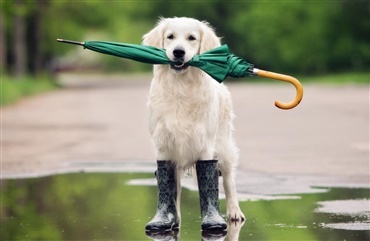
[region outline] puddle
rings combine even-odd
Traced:
[[[201,224],[198,193],[187,188],[183,190],[181,203],[182,221],[180,233],[148,237],[145,233],[144,228],[146,223],[152,219],[156,209],[156,201],[157,190],[152,181],[153,173],[73,173],[34,178],[1,180],[1,223],[0,240],[85,240],[202,240]],[[228,235],[224,237],[209,237],[204,234],[203,240],[302,240],[307,241],[321,240],[325,241],[336,240],[347,240],[365,241],[370,239],[369,188],[317,188],[324,191],[297,195],[297,193],[280,195],[283,199],[271,200],[257,197],[274,197],[275,194],[266,195],[259,193],[243,193],[246,201],[240,203],[241,208],[246,216],[246,221],[243,226],[230,225]],[[225,200],[221,200],[221,211],[225,214]],[[141,183],[145,179],[149,183]]]

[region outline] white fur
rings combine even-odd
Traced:
[[[155,65],[153,78],[150,90],[148,105],[149,109],[149,127],[156,150],[157,160],[170,160],[175,162],[178,168],[178,174],[195,164],[197,160],[208,160],[217,159],[223,177],[223,181],[227,202],[227,215],[229,220],[243,220],[244,216],[239,207],[236,192],[234,178],[234,170],[237,164],[238,152],[232,135],[233,129],[232,121],[234,117],[230,93],[224,85],[220,84],[198,68],[192,67],[182,70],[174,70],[168,65]],[[173,50],[180,47],[185,50],[184,61],[188,61],[195,55],[220,46],[220,41],[208,23],[189,18],[161,18],[154,29],[143,36],[143,44],[166,49],[167,58],[174,60]],[[178,179],[178,192],[180,197],[181,186],[179,174]],[[178,197],[178,211],[180,202]]]

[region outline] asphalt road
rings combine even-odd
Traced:
[[[63,75],[60,80],[67,88],[33,97],[26,98],[13,105],[2,108],[1,165],[1,177],[5,178],[41,175],[68,171],[82,163],[93,165],[97,163],[106,163],[114,168],[114,164],[125,162],[154,162],[155,158],[147,126],[147,115],[146,102],[150,84],[148,76],[123,76]],[[278,109],[274,106],[274,100],[289,101],[295,96],[294,88],[287,83],[257,84],[225,82],[232,94],[235,113],[235,138],[240,151],[240,171],[270,175],[281,175],[308,176],[320,178],[330,176],[344,182],[365,185],[369,185],[369,85],[332,85],[308,84],[304,85],[304,95],[302,103],[294,109],[286,111]]]

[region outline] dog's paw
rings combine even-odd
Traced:
[[[242,212],[239,207],[240,206],[234,205],[227,208],[227,217],[228,221],[239,222],[244,222],[245,218],[244,214]]]

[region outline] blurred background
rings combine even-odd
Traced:
[[[228,44],[232,52],[261,68],[303,76],[321,75],[335,73],[356,73],[369,71],[370,62],[370,14],[370,1],[223,1],[102,1],[64,1],[6,0],[1,2],[0,40],[1,44],[0,56],[2,77],[4,86],[2,102],[6,104],[16,98],[17,95],[28,94],[53,87],[48,85],[48,81],[58,72],[72,71],[133,72],[151,71],[151,66],[128,60],[124,60],[85,51],[81,48],[57,43],[55,38],[62,38],[80,41],[91,40],[100,40],[115,41],[139,44],[142,36],[153,27],[159,17],[186,16],[208,21],[216,30],[217,34]],[[12,86],[13,81],[24,83],[16,83],[17,87]]]
[[[305,95],[301,104],[292,111],[281,111],[273,106],[273,98],[287,96],[293,91],[286,86],[256,85],[246,85],[240,82],[261,81],[261,78],[247,78],[228,85],[232,94],[236,115],[236,139],[241,151],[240,171],[245,170],[267,173],[266,177],[257,175],[255,183],[248,179],[237,188],[247,193],[271,194],[269,186],[285,191],[280,185],[285,179],[276,174],[313,175],[313,181],[293,179],[291,186],[298,185],[297,193],[303,193],[301,185],[327,185],[327,180],[319,181],[317,176],[339,177],[330,182],[337,185],[337,180],[369,186],[369,136],[370,0],[316,1],[212,1],[177,0],[173,1],[75,0],[1,0],[0,5],[0,70],[2,114],[1,121],[1,177],[24,177],[69,172],[83,168],[111,168],[118,172],[126,168],[122,163],[134,163],[139,160],[152,162],[154,156],[147,127],[147,111],[145,107],[152,66],[85,50],[81,47],[58,43],[57,37],[78,41],[97,40],[140,44],[142,36],[153,28],[159,17],[186,16],[208,21],[234,54],[242,57],[259,68],[294,76],[304,83]],[[155,209],[156,188],[124,186],[123,183],[139,174],[119,176],[76,176],[53,176],[37,179],[0,180],[0,200],[1,240],[25,240],[61,240],[66,237],[88,240],[110,237],[120,240],[129,237],[145,237],[143,230],[146,221]],[[266,228],[266,224],[294,223],[295,217],[298,226],[311,225],[312,211],[323,197],[311,196],[302,203],[278,202],[258,202],[242,204],[249,215],[244,235],[250,240],[275,240],[281,227]],[[27,99],[19,104],[11,105],[22,97],[65,87],[59,81],[65,75],[70,82],[97,79],[104,83],[108,82],[105,74],[119,74],[114,79],[131,80],[109,88],[71,89],[66,88],[50,95]],[[342,231],[335,235],[331,229],[292,229],[286,233],[305,240],[337,240],[347,238]],[[198,212],[198,200],[185,190],[185,198],[193,201],[185,206],[188,223],[198,225],[189,218]],[[369,197],[367,189],[359,198]],[[315,223],[327,222],[320,216]],[[199,237],[199,226],[192,229]],[[145,79],[132,77],[144,73]],[[332,199],[343,197],[334,192]],[[346,195],[356,197],[352,189]],[[315,85],[330,82],[336,85]],[[262,221],[254,223],[254,217]],[[141,179],[149,174],[140,174]]]

